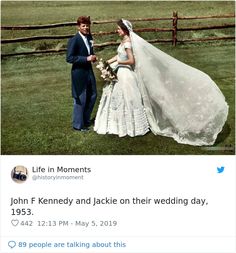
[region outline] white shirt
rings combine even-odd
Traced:
[[[85,35],[83,35],[79,30],[79,33],[81,36],[85,44],[88,51],[89,56],[90,54],[90,49],[88,41]]]

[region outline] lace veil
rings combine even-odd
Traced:
[[[131,43],[135,60],[135,71],[137,75],[139,88],[142,96],[143,102],[150,126],[153,133],[174,138],[177,142],[192,145],[210,145],[214,144],[216,138],[225,123],[228,113],[228,106],[222,93],[213,80],[205,73],[181,62],[160,50],[149,43],[133,32],[131,23],[127,20],[121,19],[130,32]]]

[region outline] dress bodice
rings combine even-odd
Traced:
[[[130,42],[127,42],[120,44],[117,50],[118,55],[118,59],[121,61],[125,61],[128,60],[128,56],[125,49],[129,48],[131,49],[132,47]]]

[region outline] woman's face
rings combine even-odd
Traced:
[[[125,36],[126,34],[119,25],[117,28],[117,32],[119,35],[120,36]]]

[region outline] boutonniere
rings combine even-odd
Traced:
[[[92,40],[90,40],[91,47],[93,47],[94,43],[94,41]]]

